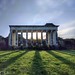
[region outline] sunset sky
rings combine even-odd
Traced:
[[[9,25],[45,25],[47,23],[54,23],[55,25],[59,25],[58,32],[58,36],[64,38],[75,38],[75,0],[0,0],[0,35],[5,36],[3,37],[7,37],[9,33]]]

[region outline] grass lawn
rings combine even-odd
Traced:
[[[75,75],[75,52],[74,50],[68,51],[64,51],[66,50],[62,51],[55,50],[45,51],[39,51],[35,50],[37,51],[31,50],[33,51],[22,50],[24,51],[0,51],[0,75]]]

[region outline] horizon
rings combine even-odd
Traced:
[[[58,0],[35,0],[37,1],[33,0],[32,1],[28,0],[0,0],[0,35],[4,37],[7,37],[9,34],[9,25],[45,25],[47,23],[53,23],[55,25],[59,25],[58,30],[58,37],[60,37],[64,39],[69,38],[74,38],[75,40],[75,1],[73,0],[62,0],[64,1]]]

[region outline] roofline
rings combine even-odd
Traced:
[[[39,25],[9,25],[9,27],[59,27],[59,25],[51,26]]]
[[[44,25],[9,25],[9,27],[58,27],[60,25],[55,25],[52,23],[47,23]]]

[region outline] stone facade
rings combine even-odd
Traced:
[[[28,44],[28,32],[32,33],[31,34],[31,45],[33,45],[33,32],[36,32],[36,39],[37,43],[35,44],[38,44],[38,32],[41,32],[41,45],[43,45],[43,32],[47,33],[46,34],[46,38],[45,41],[48,46],[50,45],[51,47],[52,45],[57,46],[58,45],[58,41],[57,40],[58,36],[57,33],[58,29],[58,25],[54,25],[53,23],[47,23],[44,25],[9,25],[10,29],[9,42],[9,46],[13,46],[18,47],[19,46],[19,42],[21,43],[21,45],[25,44],[25,48],[26,47],[30,46]],[[23,34],[25,31],[26,35],[25,43],[23,43],[24,38],[23,40]],[[21,36],[20,41],[19,40],[19,36],[18,33],[22,33],[19,35]]]

